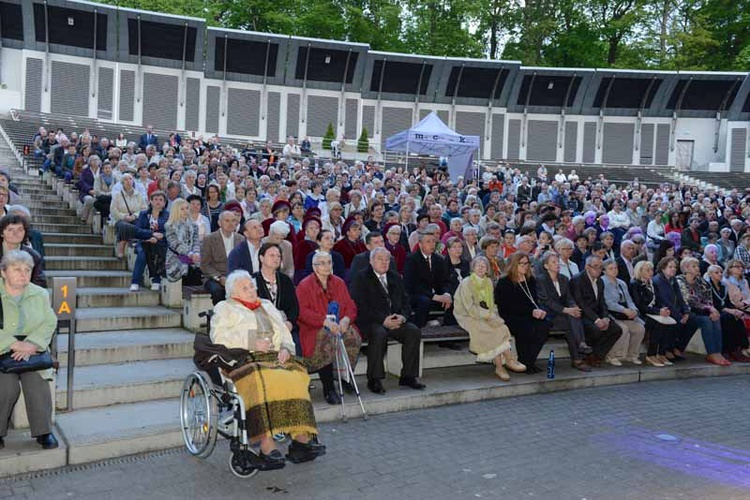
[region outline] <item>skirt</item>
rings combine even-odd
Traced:
[[[247,417],[248,437],[255,442],[263,437],[271,438],[274,434],[285,433],[293,436],[305,433],[312,436],[317,435],[317,430],[313,407],[310,399],[308,387],[310,379],[304,364],[299,358],[291,358],[283,365],[278,363],[277,352],[251,353],[246,363],[228,374],[234,383],[245,405]]]
[[[314,373],[324,367],[333,363],[336,357],[336,350],[337,336],[333,334],[325,328],[321,328],[317,333],[315,347],[312,356],[306,359],[306,362],[310,373]],[[353,371],[356,365],[362,342],[359,333],[355,329],[350,327],[343,335],[343,340],[348,359]]]

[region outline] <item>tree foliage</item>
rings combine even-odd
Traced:
[[[185,0],[176,3],[165,0],[109,0],[119,6],[204,18],[212,26],[365,43],[375,50],[441,56],[520,60],[527,65],[576,67],[616,67],[694,70],[750,70],[750,1],[744,0],[301,0]]]

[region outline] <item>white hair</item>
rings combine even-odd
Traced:
[[[275,233],[279,235],[284,238],[288,235],[290,231],[289,224],[284,221],[277,220],[270,225],[269,232],[271,233]]]
[[[227,277],[225,285],[226,296],[230,298],[233,296],[234,288],[240,280],[246,279],[249,280],[254,288],[258,288],[255,279],[251,276],[249,272],[243,269],[239,269],[230,273]]]

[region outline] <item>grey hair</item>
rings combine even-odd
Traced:
[[[12,205],[8,207],[7,211],[10,213],[16,212],[20,212],[26,216],[31,218],[31,214],[30,210],[26,207],[22,205]]]
[[[425,230],[425,231],[419,233],[418,240],[420,242],[422,242],[425,237],[430,236],[436,236],[434,232],[428,230],[430,226],[429,224]],[[436,224],[433,225],[437,226]]]
[[[450,223],[451,224],[455,223],[453,222],[459,222],[457,223],[463,224],[463,219],[459,217],[453,217],[455,218],[451,218]]]
[[[277,220],[271,224],[269,229],[269,233],[275,233],[285,238],[289,234],[290,230],[288,222]]]
[[[187,170],[184,174],[184,178],[186,178],[190,177],[194,179],[197,179],[197,173],[193,170]]]
[[[5,270],[12,266],[22,264],[27,266],[31,271],[34,266],[34,261],[32,257],[28,252],[21,250],[13,250],[4,254],[4,255],[0,261],[0,270]]]
[[[635,243],[631,240],[626,240],[623,240],[620,245],[621,250],[625,248],[630,245],[635,246]]]
[[[385,253],[388,254],[390,260],[390,251],[384,247],[374,247],[370,252],[370,262],[372,263],[377,255],[381,253]]]
[[[707,250],[708,252],[709,248],[713,248],[714,250],[718,252],[718,246],[714,244],[707,244],[704,248],[703,256],[705,257],[707,254]]]
[[[555,250],[559,252],[561,250],[564,248],[574,248],[575,246],[573,241],[567,238],[560,238],[554,245]]]
[[[463,227],[462,234],[465,236],[471,233],[478,234],[478,231],[476,227],[467,225]]]
[[[134,181],[132,174],[128,173],[124,173],[121,177],[120,182],[125,179],[128,178],[132,181]]]
[[[227,277],[225,285],[226,296],[230,298],[233,296],[234,289],[238,282],[244,279],[249,280],[252,284],[255,289],[257,286],[255,279],[251,276],[249,272],[243,269],[239,269],[230,273]]]
[[[680,261],[680,265],[679,265],[681,273],[685,274],[687,269],[689,265],[694,263],[699,266],[699,260],[693,257],[685,257]]]
[[[94,163],[98,163],[100,164],[102,163],[100,158],[96,155],[91,155],[89,158],[88,163],[90,166]]]
[[[470,264],[470,268],[471,272],[474,272],[476,265],[482,262],[483,262],[488,269],[489,269],[489,262],[487,258],[481,255],[478,255],[472,260]]]
[[[316,251],[313,256],[312,259],[312,263],[313,265],[325,258],[327,258],[332,260],[332,256],[329,252],[321,251]]]

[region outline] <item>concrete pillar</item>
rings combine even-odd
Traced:
[[[183,306],[182,281],[172,282],[164,278],[161,283],[160,298],[161,305],[172,308],[179,308]]]

